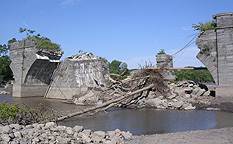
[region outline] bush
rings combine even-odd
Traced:
[[[52,42],[51,41],[50,39],[42,37],[43,38],[35,37],[29,37],[26,39],[35,39],[33,40],[37,41],[38,44],[37,47],[39,49],[45,50],[52,51],[52,52],[61,50],[60,47],[61,46],[57,44]]]
[[[55,120],[55,116],[50,113],[52,112],[48,113],[50,112],[44,108],[42,104],[39,104],[37,108],[20,108],[18,104],[14,103],[10,103],[10,105],[7,101],[3,101],[5,102],[0,103],[0,124],[4,124],[3,125],[7,124],[18,123],[16,124],[26,125],[34,123],[41,123],[49,121],[53,121]]]
[[[162,49],[156,54],[159,55],[166,54],[164,49]]]
[[[52,42],[51,41],[49,38],[45,37],[41,37],[41,35],[40,34],[34,35],[32,34],[36,31],[32,30],[30,30],[25,28],[23,29],[24,28],[19,28],[19,32],[21,33],[26,32],[27,38],[25,39],[32,39],[36,41],[37,41],[38,45],[37,46],[38,49],[42,49],[47,50],[52,52],[56,51],[60,51],[61,49],[60,50],[60,45],[57,44]]]
[[[217,24],[215,20],[211,20],[213,21],[209,21],[205,22],[205,24],[201,22],[199,22],[198,26],[197,24],[193,24],[192,28],[194,28],[194,30],[197,30],[201,32],[208,30],[215,30],[215,29],[217,26]]]

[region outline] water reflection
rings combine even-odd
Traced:
[[[205,111],[201,110],[189,111],[164,110],[148,109],[137,109],[139,110],[131,109],[111,109],[106,112],[101,112],[91,117],[83,117],[85,118],[75,117],[61,122],[58,124],[69,126],[81,125],[85,127],[83,128],[94,130],[101,130],[105,131],[114,130],[118,128],[121,130],[128,131],[136,135],[147,134],[152,134],[165,133],[185,131],[196,130],[202,130],[206,129],[219,128],[233,126],[233,113],[222,112],[218,111]],[[79,106],[68,104],[62,103],[62,100],[46,99],[41,97],[33,98],[14,98],[12,99],[10,95],[6,96],[0,96],[0,103],[5,99],[9,101],[13,100],[20,104],[25,104],[31,107],[36,107],[40,103],[49,108],[58,111],[64,111],[77,109],[84,108]]]
[[[201,110],[191,111],[184,111],[166,110],[144,109],[137,110],[131,109],[114,109],[106,114],[103,112],[98,114],[91,117],[83,118],[73,118],[66,120],[60,123],[71,127],[75,125],[82,125],[86,128],[94,130],[103,130],[105,131],[110,130],[114,130],[118,128],[125,131],[129,131],[136,135],[147,134],[154,134],[165,133],[186,131],[195,130],[200,130],[233,126],[233,114],[231,113],[215,111],[205,111]],[[221,115],[221,118],[217,119],[215,118]]]

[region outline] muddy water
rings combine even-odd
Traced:
[[[222,112],[218,111],[206,111],[202,110],[188,111],[166,110],[146,109],[137,109],[139,110],[131,109],[111,109],[110,111],[104,112],[99,113],[91,117],[87,117],[81,118],[75,117],[59,123],[67,126],[81,125],[88,129],[95,130],[101,130],[105,131],[110,130],[114,130],[118,128],[121,130],[128,131],[136,135],[147,134],[165,133],[185,131],[196,130],[200,130],[218,128],[233,126],[233,113]],[[85,108],[69,104],[66,104],[59,100],[45,99],[41,97],[33,98],[12,98],[11,95],[0,96],[0,103],[4,100],[12,101],[13,100],[20,104],[25,104],[31,107],[36,107],[40,103],[49,108],[53,109],[57,111],[62,111]]]

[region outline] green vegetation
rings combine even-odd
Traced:
[[[206,54],[207,56],[211,54],[210,53],[211,47],[210,47],[206,45],[204,45],[204,48],[200,50],[201,55],[202,54]]]
[[[209,82],[214,83],[214,80],[212,76],[208,70],[176,70],[175,72],[176,76],[176,80],[172,81],[175,82],[176,82],[184,80],[193,80],[197,82]]]
[[[13,75],[11,70],[9,66],[10,66],[9,52],[10,46],[9,44],[17,41],[14,37],[13,39],[9,40],[7,44],[0,45],[0,85],[4,84],[10,80],[14,79],[13,78]],[[19,32],[21,33],[26,32],[27,38],[25,39],[32,39],[36,41],[38,43],[37,48],[40,49],[44,49],[52,52],[60,50],[60,45],[54,43],[49,39],[45,37],[41,37],[41,35],[40,34],[34,35],[32,34],[36,32],[33,30],[29,30],[25,28],[19,28]],[[23,54],[22,53],[22,57],[25,58],[25,55]],[[24,69],[23,66],[22,69]]]
[[[197,31],[203,32],[207,30],[215,30],[215,29],[217,26],[217,24],[215,20],[211,20],[213,21],[208,21],[204,23],[200,22],[198,23],[200,24],[193,24],[192,28],[194,28],[194,30],[199,30]]]
[[[1,56],[0,59],[0,84],[4,84],[5,85],[8,81],[13,79],[13,75],[12,72],[10,68],[10,60],[8,56]]]
[[[8,45],[4,44],[2,45],[0,45],[0,86],[1,84],[5,85],[6,81],[7,83],[8,81],[13,79],[13,75],[11,70],[10,67],[9,51],[10,46],[9,44],[16,41],[16,39],[14,38],[8,41]]]
[[[157,54],[157,55],[166,54],[164,49],[161,49]]]
[[[110,64],[109,62],[109,72],[115,74],[120,74],[127,69],[127,64],[123,62],[117,60],[113,60]],[[129,72],[127,72],[126,75],[125,75],[121,78],[124,79],[129,75]],[[114,79],[116,79],[116,77],[112,76],[110,76]]]
[[[0,124],[9,124],[16,123],[25,125],[33,123],[41,122],[45,122],[48,120],[53,120],[54,117],[50,114],[44,109],[43,104],[39,104],[37,108],[20,108],[18,104],[14,103],[10,103],[10,105],[7,101],[3,101],[5,102],[0,103]]]
[[[107,63],[108,63],[108,60],[107,59],[103,57],[99,57],[99,59]]]
[[[25,28],[23,29],[24,28],[19,28],[19,32],[21,33],[26,32],[27,38],[25,39],[32,39],[36,41],[37,41],[38,44],[37,47],[39,49],[47,50],[52,52],[61,50],[60,47],[61,46],[57,44],[52,42],[51,41],[50,39],[46,37],[42,37],[40,34],[34,35],[32,34],[36,31],[33,30],[29,30]]]

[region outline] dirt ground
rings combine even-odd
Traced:
[[[226,128],[217,129],[205,130],[191,131],[185,132],[181,132],[164,134],[160,134],[144,136],[133,136],[131,140],[125,142],[125,144],[233,144],[233,127],[228,127]]]

